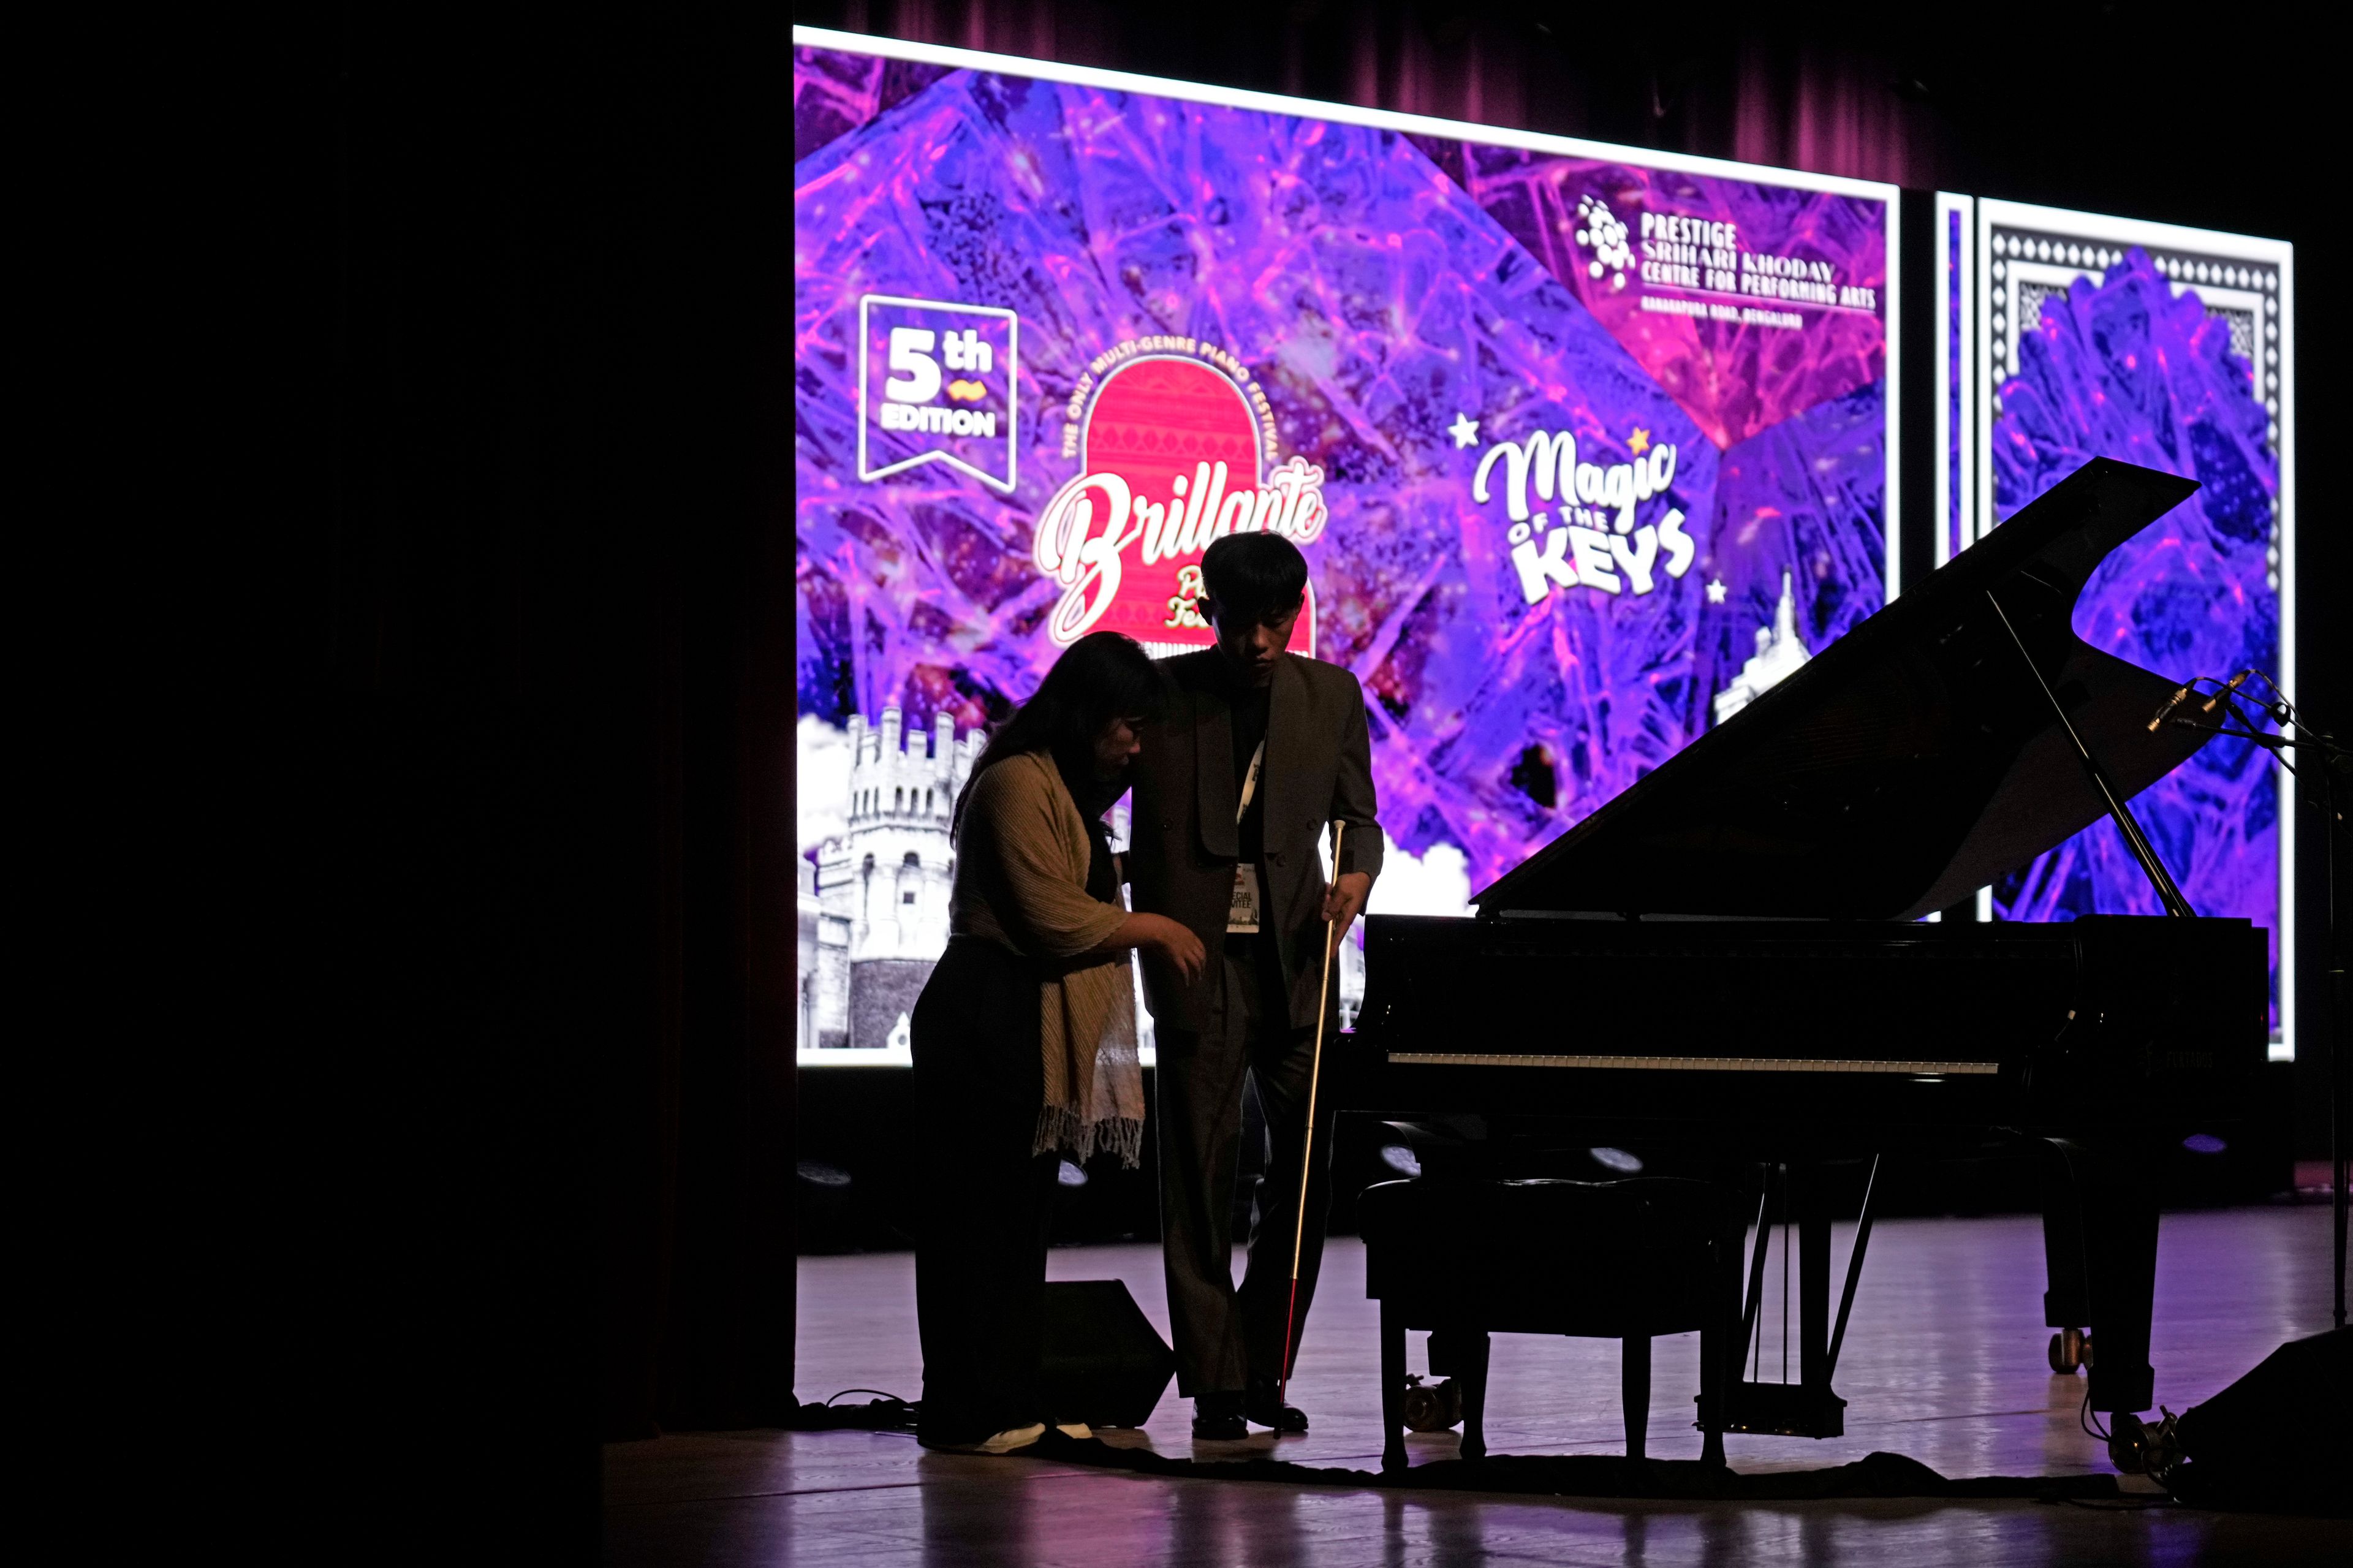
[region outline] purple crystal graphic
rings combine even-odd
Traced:
[[[1722,458],[1709,543],[1694,574],[1725,588],[1721,603],[1704,600],[1695,647],[1688,729],[1694,735],[1711,726],[1706,701],[1731,683],[1756,651],[1755,634],[1774,627],[1785,582],[1795,603],[1796,634],[1808,655],[1817,652],[1883,606],[1884,423],[1880,389],[1875,385],[1819,405],[1734,447]]]
[[[1812,652],[1880,605],[1883,330],[1868,310],[1809,310],[1802,331],[1639,310],[1639,279],[1602,300],[1572,235],[1535,252],[1493,209],[1576,203],[1589,183],[1639,215],[1626,181],[1668,176],[1611,165],[1535,163],[1363,128],[987,73],[952,72],[909,91],[876,60],[800,51],[795,225],[799,711],[834,724],[899,703],[913,727],[944,712],[966,728],[1028,693],[1056,652],[1042,626],[1060,590],[1030,560],[1036,516],[1077,465],[1065,446],[1096,355],[1155,334],[1231,352],[1267,396],[1279,454],[1319,467],[1331,520],[1309,551],[1322,658],[1348,666],[1366,685],[1384,826],[1408,850],[1459,846],[1475,889],[1638,779],[1702,730],[1725,655],[1771,616],[1785,570],[1798,584],[1799,635]],[[1007,495],[935,464],[858,480],[858,302],[871,294],[1013,310],[1019,320],[1018,480]],[[1885,272],[1876,204],[1680,174],[1654,200],[1738,222],[1746,243],[1821,254],[1869,287]],[[1472,479],[1498,443],[1570,438],[1596,480],[1641,462],[1664,478],[1616,529],[1599,503],[1530,482],[1530,517],[1510,516],[1500,463],[1481,503]],[[1577,577],[1561,536],[1573,526],[1594,560],[1639,565]]]
[[[1729,447],[1812,406],[1884,379],[1883,305],[1886,266],[1883,204],[1865,199],[1492,146],[1465,145],[1464,183],[1484,210],[1579,298],[1720,447]],[[1646,289],[1637,270],[1620,286],[1592,272],[1589,249],[1577,244],[1579,199],[1596,194],[1630,223],[1646,210],[1733,224],[1745,248],[1820,260],[1849,282],[1875,289],[1881,303],[1875,310],[1804,308],[1808,324],[1802,331],[1645,310],[1646,292],[1698,299],[1698,291]]]
[[[794,78],[795,160],[797,164],[837,137],[859,128],[948,73],[948,68],[824,49],[796,47]]]
[[[2251,365],[2231,353],[2228,321],[2208,314],[2194,290],[2179,295],[2137,249],[2096,284],[2086,279],[2042,304],[2041,327],[2021,340],[2021,374],[2005,385],[1992,432],[1997,514],[2006,517],[2097,454],[2197,479],[2202,489],[2110,557],[2088,584],[2074,614],[2074,630],[2089,643],[2172,679],[2278,669],[2279,606],[2267,560],[2278,495],[2278,458],[2266,444],[2266,412],[2253,395]],[[2271,761],[2250,742],[2221,738],[2132,803],[2135,813],[2197,912],[2248,918],[2273,931],[2274,1025],[2277,1019],[2278,795]],[[2100,822],[1997,886],[1995,902],[2003,918],[2044,921],[2090,912],[2162,913],[2154,894],[2111,824]]]

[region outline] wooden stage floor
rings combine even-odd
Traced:
[[[687,1564],[1350,1565],[1473,1563],[1957,1564],[2353,1563],[2353,1526],[2343,1521],[2218,1515],[2172,1506],[1908,1501],[1702,1504],[1386,1492],[1145,1477],[1027,1460],[928,1455],[901,1434],[747,1432],[673,1436],[606,1449],[606,1560],[617,1568]],[[2039,1221],[2004,1217],[1883,1222],[1876,1227],[1836,1384],[1849,1403],[1844,1439],[1728,1438],[1736,1469],[1809,1468],[1893,1450],[1951,1476],[2105,1473],[2105,1447],[2078,1428],[2081,1380],[2047,1372]],[[2327,1210],[2307,1205],[2167,1215],[2161,1236],[2154,1356],[2158,1400],[2179,1412],[2230,1384],[2281,1342],[2326,1329],[2329,1308]],[[1346,1237],[1333,1243],[1293,1390],[1315,1427],[1307,1436],[1195,1447],[1173,1384],[1145,1430],[1110,1437],[1200,1459],[1260,1455],[1335,1468],[1377,1468],[1377,1316],[1362,1293],[1363,1249]],[[858,1386],[919,1394],[911,1254],[802,1259],[797,1387],[804,1400]],[[1495,1340],[1487,1430],[1491,1453],[1620,1452],[1615,1343],[1500,1336]],[[1657,1342],[1650,1454],[1695,1458],[1696,1335]],[[1052,1279],[1122,1279],[1165,1335],[1167,1319],[1155,1246],[1059,1249]],[[1451,1433],[1412,1437],[1415,1462],[1454,1456]],[[1779,1325],[1767,1302],[1767,1344],[1778,1345]],[[1842,1273],[1849,1234],[1840,1233],[1832,1263]]]

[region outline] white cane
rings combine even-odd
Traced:
[[[1313,1168],[1315,1112],[1322,1049],[1330,999],[1332,964],[1337,943],[1328,920],[1307,1106],[1306,1129],[1297,1203],[1282,1368],[1278,1382],[1277,1417],[1287,1402],[1287,1381],[1293,1357],[1293,1345],[1307,1196]],[[1335,888],[1339,879],[1345,822],[1334,822],[1333,873]]]

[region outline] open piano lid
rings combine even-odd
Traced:
[[[2120,797],[2129,799],[2195,753],[2206,735],[2183,726],[2147,727],[2179,683],[2090,647],[2073,634],[2070,616],[2087,578],[2112,551],[2196,490],[2194,480],[2095,458],[1943,568],[1476,896],[1482,917],[1542,910],[1908,921],[1957,902],[2105,815],[2104,805],[1988,597],[1992,594]]]

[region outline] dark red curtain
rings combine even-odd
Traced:
[[[797,8],[798,21],[913,40],[1215,82],[1418,114],[1732,158],[1920,186],[1938,182],[1940,138],[1905,46],[1891,40],[1883,12],[1863,22],[1833,15],[1794,26],[1750,26],[1725,8],[1678,7],[1670,15],[1535,4],[1428,5],[1299,0],[1263,5],[1117,6],[1087,0],[852,0]]]
[[[2110,0],[2051,0],[1995,27],[1962,8],[1836,0],[1795,8],[1719,3],[1626,8],[1558,0],[1266,0],[1142,5],[1098,0],[797,0],[797,23],[1831,174],[2301,239],[2324,237],[2324,205],[2304,201],[2312,159],[2331,142],[2332,54],[2300,19],[2281,22],[2280,46],[2244,69],[2211,51],[2211,13],[2177,5],[2122,6]]]

